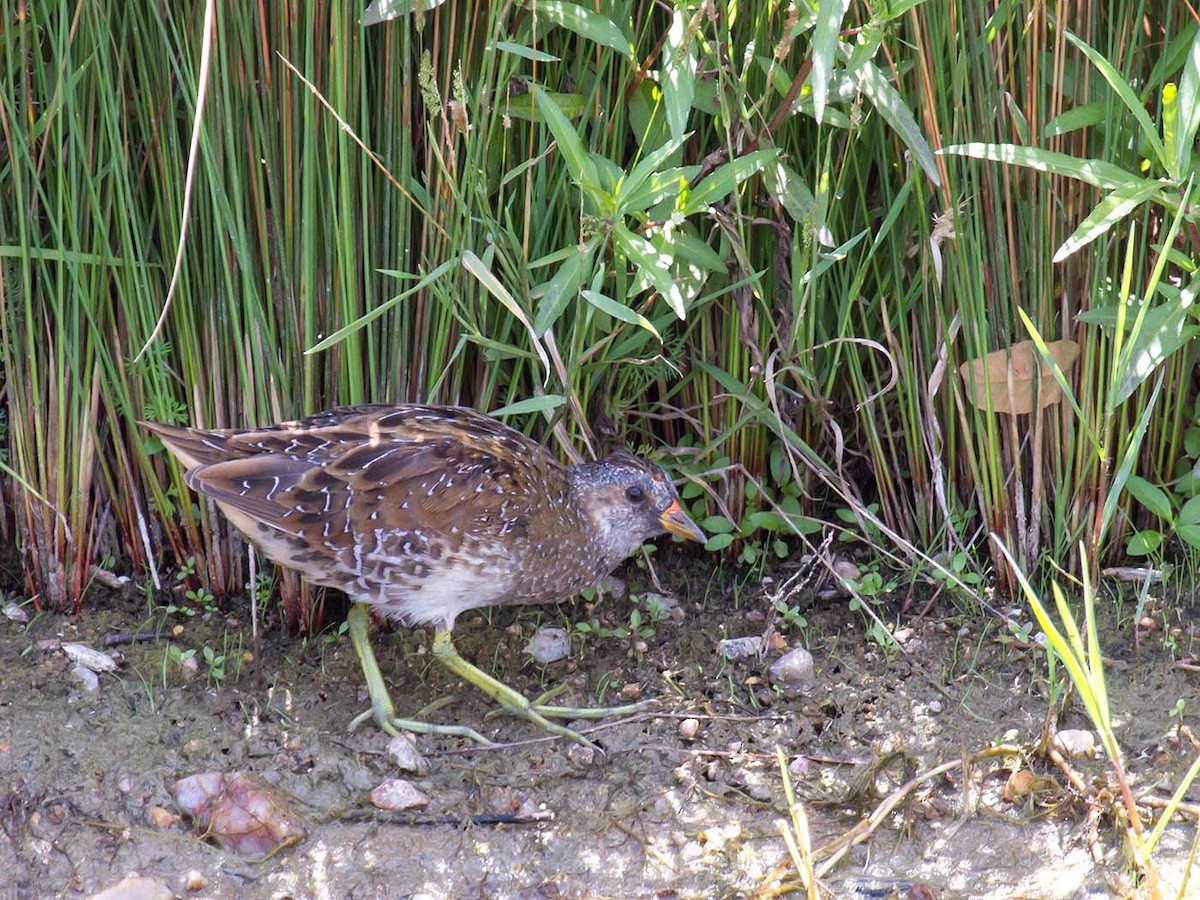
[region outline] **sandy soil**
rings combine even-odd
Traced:
[[[253,647],[242,606],[188,616],[148,607],[144,589],[96,596],[80,620],[32,611],[28,624],[0,618],[0,861],[0,898],[83,897],[134,874],[149,876],[179,896],[223,898],[542,897],[729,897],[766,895],[797,883],[781,830],[789,809],[775,751],[782,750],[818,848],[843,836],[913,777],[1001,743],[1032,751],[1043,729],[1047,710],[1044,653],[1012,639],[992,618],[942,605],[920,621],[883,603],[879,615],[899,624],[900,652],[872,641],[867,620],[840,600],[799,599],[808,625],[784,627],[757,580],[695,570],[674,580],[683,620],[646,621],[628,638],[604,632],[630,626],[630,600],[492,613],[462,622],[455,637],[462,654],[531,696],[562,686],[557,702],[583,706],[653,698],[651,709],[589,732],[606,753],[590,756],[513,718],[487,716],[490,701],[429,661],[429,636],[400,629],[376,632],[375,646],[396,703],[407,714],[442,696],[454,699],[428,718],[472,725],[503,745],[481,749],[457,739],[416,737],[428,767],[417,773],[399,771],[387,752],[389,739],[368,726],[348,734],[346,725],[366,704],[352,647],[337,631],[305,640],[289,638],[268,621],[261,644]],[[1089,806],[1053,762],[1021,752],[986,756],[920,783],[883,816],[879,828],[821,878],[826,897],[1071,897],[1119,895],[1125,878],[1120,837],[1108,806],[1089,821]],[[1168,797],[1197,752],[1186,731],[1200,705],[1196,675],[1173,664],[1194,650],[1194,620],[1175,611],[1165,630],[1107,629],[1111,703],[1136,792]],[[194,835],[171,795],[173,782],[196,772],[252,771],[289,799],[308,836],[260,862],[240,857]],[[103,651],[109,634],[179,625],[172,640],[118,645],[119,666],[89,691],[59,643],[77,641]],[[536,666],[522,650],[538,625],[598,624],[565,662]],[[369,802],[371,790],[388,778],[406,778],[430,799],[427,807],[387,820]],[[816,682],[806,691],[781,690],[767,672],[786,647],[806,646],[814,655]],[[1166,881],[1179,884],[1196,829],[1182,821],[1167,828],[1157,858]],[[721,638],[760,635],[773,622],[781,638],[765,657],[727,661],[717,649]],[[1077,757],[1069,765],[1092,796],[1108,784],[1104,760]],[[1033,777],[1030,793],[1005,795],[1011,772],[1025,767]],[[1089,728],[1077,703],[1060,717],[1061,728]],[[204,649],[227,658],[222,679],[204,661]],[[176,660],[189,649],[199,665],[191,676]],[[645,576],[629,567],[634,590]]]

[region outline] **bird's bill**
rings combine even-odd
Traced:
[[[702,543],[707,542],[707,537],[683,511],[678,500],[676,498],[667,509],[660,515],[660,523],[665,530],[685,538]]]

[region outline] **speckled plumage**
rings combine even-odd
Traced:
[[[344,590],[353,599],[410,624],[430,623],[449,629],[463,610],[492,605],[547,603],[568,597],[598,582],[647,539],[668,529],[700,541],[704,537],[679,508],[674,488],[662,468],[622,450],[597,463],[563,466],[535,441],[489,417],[467,408],[412,405],[343,407],[298,421],[249,430],[204,430],[145,423],[187,467],[187,484],[216,501],[231,522],[274,561],[299,571],[312,582]]]

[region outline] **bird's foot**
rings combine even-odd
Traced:
[[[382,696],[373,699],[371,707],[354,718],[349,725],[350,732],[370,719],[382,731],[392,736],[397,736],[402,731],[422,734],[466,738],[482,745],[491,746],[493,742],[468,726],[446,725],[437,725],[417,719],[409,719],[396,716],[390,697],[385,692]],[[425,707],[418,715],[430,712],[449,702],[450,698],[444,698]]]

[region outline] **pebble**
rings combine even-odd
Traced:
[[[407,734],[401,734],[391,738],[386,749],[387,756],[398,769],[418,775],[424,775],[428,772],[429,766],[427,759],[421,755],[413,739]]]
[[[735,660],[759,654],[762,650],[763,640],[761,636],[749,636],[739,638],[725,639],[718,642],[718,652],[727,659]]]
[[[174,892],[163,882],[156,878],[130,875],[111,887],[89,896],[89,900],[173,900]]]
[[[698,719],[689,717],[680,722],[678,729],[680,737],[686,740],[690,741],[695,739],[698,733],[700,727],[700,723]]]
[[[1072,757],[1082,756],[1095,757],[1099,755],[1095,736],[1091,731],[1079,729],[1060,730],[1054,735],[1053,742],[1054,747],[1067,756]]]
[[[681,622],[687,617],[677,597],[656,592],[645,592],[639,595],[643,606],[652,613],[656,611],[659,618],[663,620],[669,620],[673,622]]]
[[[807,774],[811,767],[811,760],[806,756],[796,756],[788,765],[788,772],[791,777],[796,778],[802,777]]]
[[[16,603],[10,602],[5,605],[4,613],[7,618],[16,623],[21,624],[27,624],[29,620],[29,616],[23,608]]]
[[[401,779],[386,779],[374,788],[371,792],[370,797],[372,804],[378,808],[391,811],[405,811],[413,809],[425,809],[431,801],[429,797],[409,781]]]
[[[83,666],[95,672],[115,671],[117,667],[116,661],[109,655],[96,650],[79,643],[63,642],[61,648],[68,657],[78,665]]]
[[[609,575],[602,578],[598,585],[598,589],[604,594],[616,600],[622,600],[627,596],[628,590],[626,582],[622,579],[613,575]]]
[[[576,765],[582,768],[589,768],[595,764],[595,752],[594,748],[574,743],[567,750],[568,758]]]
[[[543,626],[536,631],[524,649],[537,662],[544,665],[564,659],[569,653],[570,648],[568,634],[566,629],[558,626]]]
[[[162,806],[154,805],[147,810],[147,817],[151,825],[158,830],[164,830],[172,827],[180,821],[180,816]]]
[[[795,688],[804,689],[812,687],[815,682],[814,661],[812,654],[804,648],[796,648],[786,653],[770,666],[769,673],[771,680],[776,683],[782,683]]]
[[[848,559],[842,558],[837,558],[832,564],[833,571],[842,579],[849,581],[857,582],[861,580],[861,571],[857,565]]]
[[[208,884],[206,877],[196,869],[192,869],[187,872],[185,876],[185,888],[189,891],[193,892],[203,890]]]
[[[99,688],[98,676],[95,671],[81,664],[78,664],[72,667],[71,674],[81,681],[85,691],[90,692],[96,692]]]

